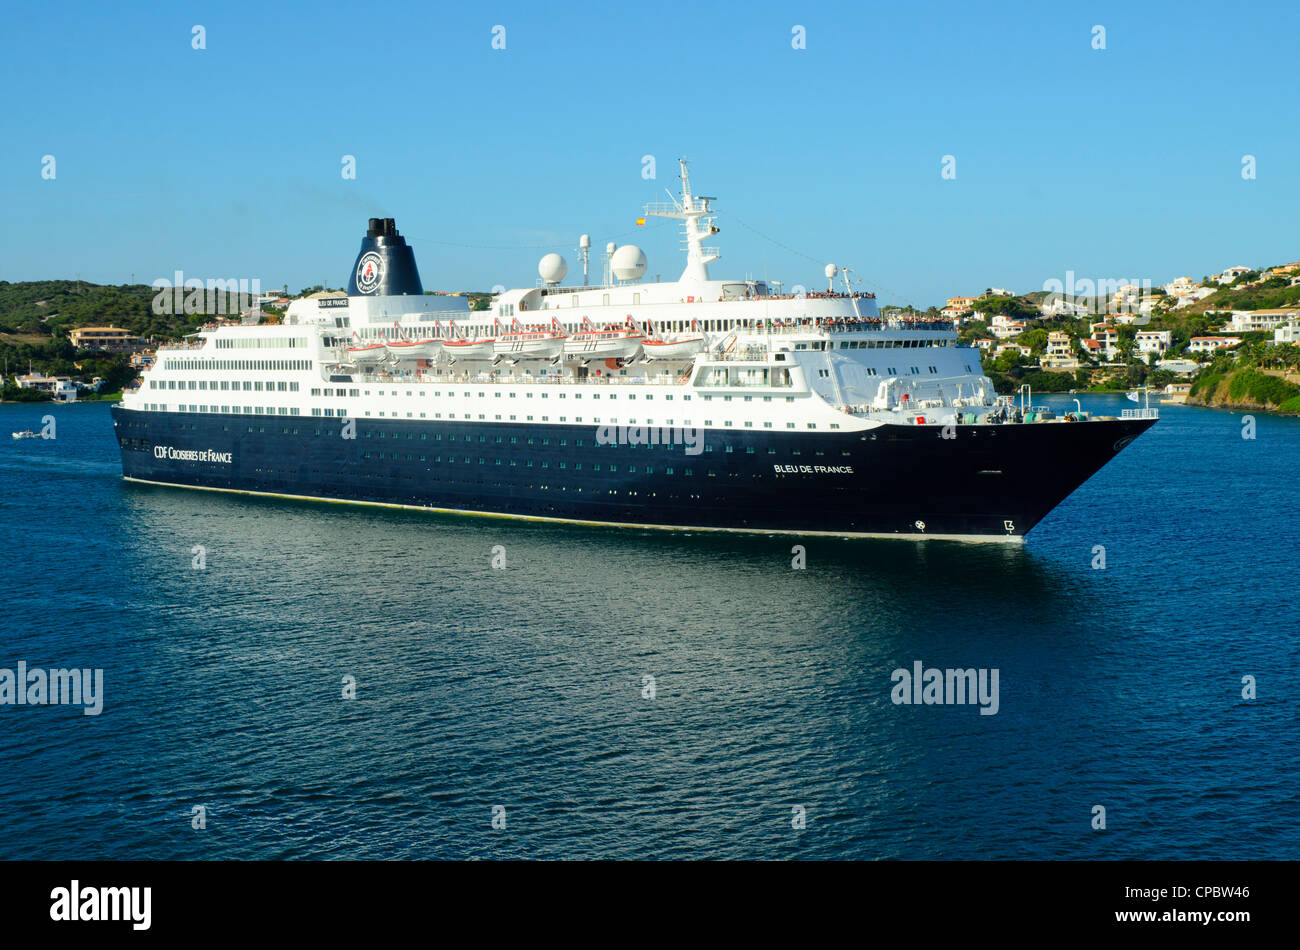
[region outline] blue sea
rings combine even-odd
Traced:
[[[1255,415],[1255,439],[1244,439],[1241,414],[1163,405],[1161,421],[1062,504],[1018,546],[617,531],[249,498],[124,484],[107,405],[0,406],[0,492],[5,620],[0,667],[103,669],[103,713],[92,717],[70,706],[0,706],[0,859],[646,859],[1235,859],[1300,857],[1297,556],[1300,552],[1300,420]],[[895,705],[891,672],[914,665],[998,669],[999,711],[985,717],[976,705]],[[39,427],[48,412],[58,425],[55,440],[10,440],[8,431]],[[1083,397],[1084,408],[1118,415],[1122,397]],[[807,569],[791,569],[793,543],[806,546]],[[1243,677],[1254,677],[1256,698],[1243,698]]]

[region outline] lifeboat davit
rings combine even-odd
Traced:
[[[642,341],[644,356],[646,360],[688,360],[705,349],[705,339],[701,336],[691,336],[672,340],[646,339]]]

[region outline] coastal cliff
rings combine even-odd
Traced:
[[[1289,376],[1276,371],[1263,371],[1255,367],[1247,367],[1237,370],[1219,373],[1205,373],[1193,383],[1186,404],[1216,408],[1300,414],[1300,386]]]

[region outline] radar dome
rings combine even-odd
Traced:
[[[613,255],[616,249],[617,245],[613,242],[608,242],[606,246],[606,255],[611,256]]]
[[[538,272],[543,281],[549,284],[557,284],[567,275],[567,264],[563,257],[557,253],[549,253],[542,258],[538,266]]]
[[[837,273],[837,267],[833,264],[827,264],[824,270],[825,276],[829,279],[833,279]]]
[[[591,242],[589,234],[581,234],[579,241],[580,248],[587,249],[591,247]]]
[[[611,268],[615,278],[621,281],[639,280],[645,273],[647,266],[647,260],[645,254],[638,246],[628,244],[617,248],[611,259]]]

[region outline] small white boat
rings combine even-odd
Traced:
[[[11,433],[13,439],[19,439],[40,438],[39,434],[29,429],[30,430],[25,430]]]
[[[386,348],[391,355],[398,359],[405,360],[435,360],[442,354],[443,341],[431,338],[419,340],[391,340],[386,342]]]
[[[498,337],[492,350],[495,357],[517,361],[524,360],[553,360],[563,355],[567,338],[561,331],[549,330],[525,330],[509,332]]]
[[[568,337],[564,345],[565,358],[585,360],[606,359],[631,359],[636,357],[641,350],[643,333],[624,326],[608,325],[600,330],[588,327]]]
[[[681,338],[668,340],[656,339],[646,339],[642,341],[643,353],[646,360],[688,360],[705,349],[705,339],[701,336],[690,336]]]
[[[384,342],[378,342],[373,344],[358,346],[351,346],[347,348],[348,358],[357,365],[369,365],[384,361],[388,355],[388,349]]]
[[[492,359],[495,339],[491,338],[469,340],[461,339],[447,339],[442,341],[442,351],[450,360]]]

